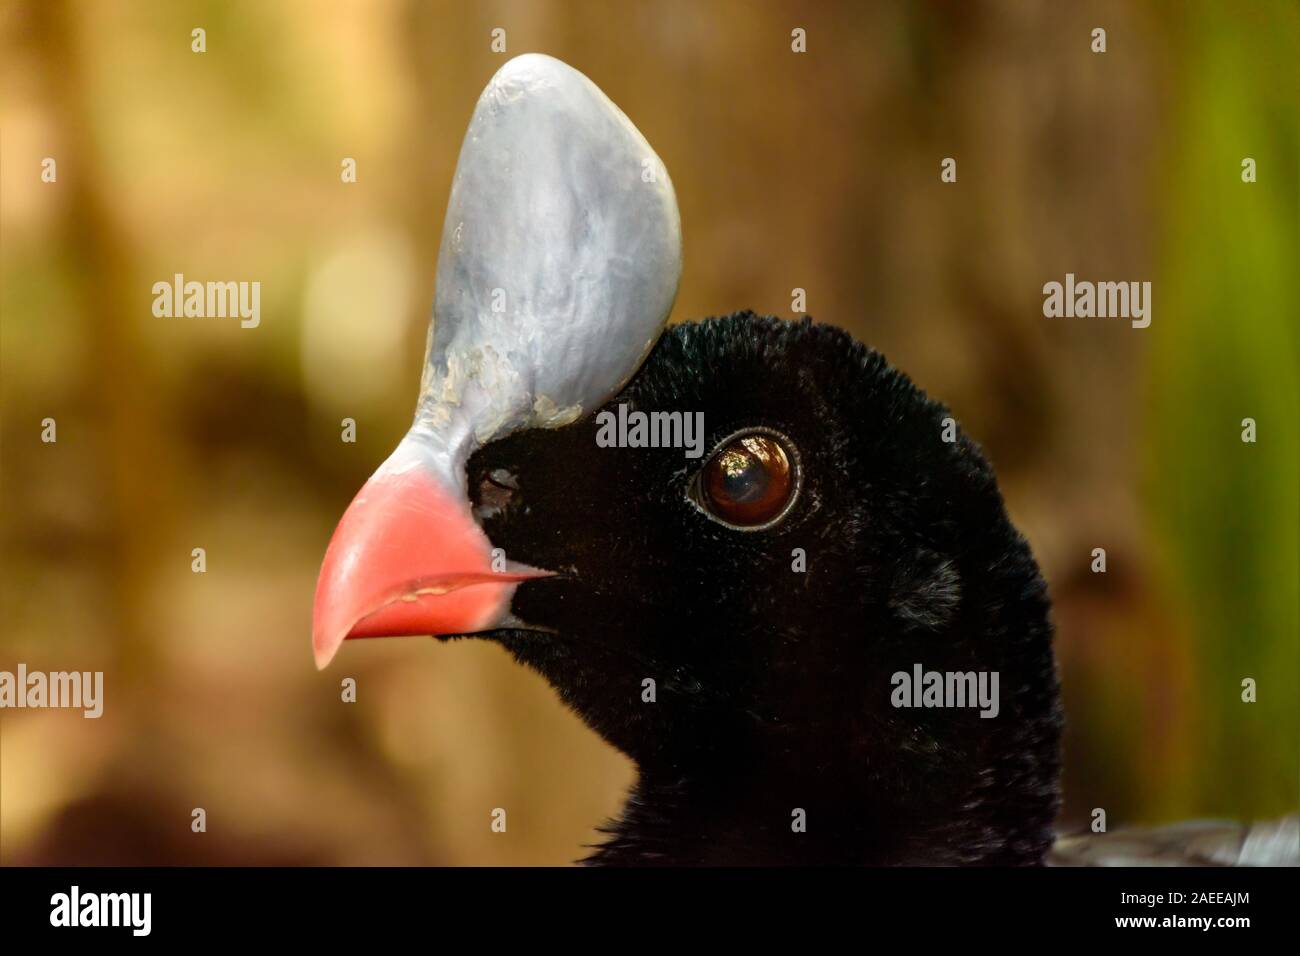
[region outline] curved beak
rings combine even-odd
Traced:
[[[315,593],[313,613],[313,650],[317,668],[324,669],[347,638],[471,633],[496,627],[508,616],[511,598],[519,582],[551,573],[504,561],[474,520],[461,476],[439,464],[447,460],[414,431],[362,487],[340,520],[326,551]]]

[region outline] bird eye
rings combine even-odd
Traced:
[[[721,443],[698,476],[696,490],[697,505],[723,524],[742,530],[761,530],[775,524],[790,509],[798,489],[795,456],[790,445],[781,437],[769,432],[751,431],[730,436]]]

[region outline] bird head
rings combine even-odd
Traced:
[[[754,789],[790,787],[876,820],[893,815],[903,842],[928,837],[954,849],[951,861],[1041,857],[1055,809],[1059,716],[1046,591],[1027,544],[1010,523],[988,461],[938,405],[877,354],[833,327],[742,314],[664,329],[680,272],[680,229],[673,189],[661,163],[631,123],[583,75],[546,56],[512,60],[493,78],[474,112],[455,176],[439,259],[436,301],[420,401],[412,430],[354,499],[329,543],[316,593],[313,644],[322,668],[347,638],[413,634],[491,639],[544,676],[583,720],[655,778],[747,781]],[[999,701],[991,718],[974,708],[899,706],[896,676],[924,672],[998,674]]]
[[[976,445],[950,427],[950,414],[875,353],[835,327],[740,314],[670,327],[627,387],[596,413],[555,431],[523,430],[478,450],[467,465],[475,517],[495,545],[557,573],[522,584],[513,598],[514,615],[531,626],[494,634],[518,659],[542,672],[586,722],[641,765],[668,774],[737,774],[753,768],[807,781],[831,769],[858,777],[853,792],[954,804],[1015,777],[1049,808],[1055,780],[1057,700],[1046,590],[1028,547],[1007,518],[992,470]],[[981,718],[978,708],[898,708],[894,678],[919,664],[926,672],[998,674],[997,714]],[[601,428],[638,412],[685,418],[703,411],[702,455],[690,459],[681,448],[602,446]]]

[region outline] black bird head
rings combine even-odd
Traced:
[[[630,384],[604,410],[704,414],[704,455],[690,460],[680,448],[598,447],[596,414],[560,430],[522,432],[490,444],[470,458],[469,478],[477,514],[494,546],[559,575],[523,583],[514,596],[514,613],[531,627],[487,634],[545,677],[590,726],[637,762],[643,774],[640,790],[607,855],[672,857],[688,829],[721,835],[734,827],[736,841],[716,859],[811,859],[937,862],[1037,862],[1049,844],[1057,796],[1059,712],[1045,589],[1027,545],[1009,522],[991,470],[978,448],[946,422],[949,414],[871,350],[830,326],[784,322],[747,313],[670,328]],[[916,666],[944,673],[997,672],[1001,692],[997,716],[983,719],[975,707],[898,708],[892,676]],[[735,513],[734,500],[768,490],[770,519]],[[815,815],[820,835],[790,829],[796,808]],[[716,483],[729,464],[740,472],[737,486]],[[646,848],[643,829],[662,816],[663,827]]]

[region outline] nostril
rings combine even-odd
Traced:
[[[474,515],[480,520],[491,518],[502,512],[514,499],[519,488],[518,481],[514,474],[505,468],[496,468],[480,472],[475,500]]]

